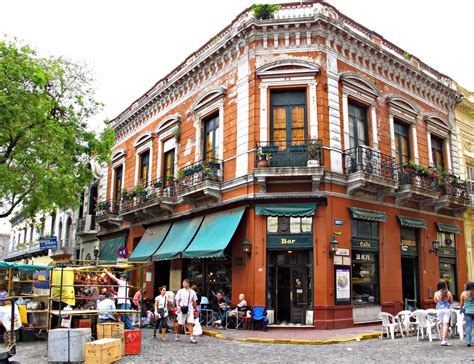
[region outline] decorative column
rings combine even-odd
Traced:
[[[427,142],[428,152],[429,162],[429,166],[432,166],[433,164],[432,146],[431,145],[431,133],[429,129],[428,128],[427,135]]]
[[[223,160],[224,158],[224,103],[222,102],[219,106],[219,128],[218,135],[219,141],[218,139],[217,145],[219,146],[218,155],[218,159]]]
[[[348,98],[347,93],[346,93],[343,88],[342,104],[343,110],[343,118],[344,138],[344,148],[349,150],[350,146],[350,131],[349,126],[348,105]]]
[[[412,124],[410,127],[411,134],[413,147],[413,158],[415,163],[418,164],[419,164],[419,156],[417,140],[417,133],[416,124]]]
[[[448,172],[451,174],[453,174],[452,162],[451,157],[451,150],[449,141],[446,139],[445,139],[443,147],[444,147],[446,155],[447,165]]]
[[[261,84],[260,87],[260,138],[260,142],[269,140],[268,135],[268,124],[267,95],[268,85],[264,84]]]
[[[373,142],[373,146],[374,150],[378,151],[378,133],[376,115],[376,106],[377,105],[373,104],[371,106],[371,116],[372,130]]]
[[[318,134],[317,103],[316,86],[316,82],[310,82],[309,85],[310,107],[310,134],[311,138],[317,139],[318,138]]]
[[[390,134],[391,152],[391,156],[394,158],[396,158],[396,146],[395,139],[394,124],[394,120],[393,115],[390,111],[389,116],[389,128]]]

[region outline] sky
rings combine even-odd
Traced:
[[[237,15],[255,2],[248,0],[153,1],[149,0],[99,0],[66,1],[62,0],[11,0],[2,2],[0,10],[0,37],[17,38],[33,47],[42,55],[63,56],[85,65],[94,73],[97,100],[105,104],[104,110],[89,121],[90,127],[95,130],[102,129],[104,119],[113,119],[186,58],[231,22]],[[474,92],[474,49],[472,41],[474,33],[472,22],[474,11],[474,0],[443,1],[439,0],[401,0],[393,1],[371,0],[327,0],[340,11],[423,61],[432,67],[449,76],[468,89]],[[0,221],[2,230],[9,229]]]
[[[71,1],[57,0],[17,0],[2,2],[0,17],[0,36],[15,37],[32,46],[42,55],[64,56],[85,65],[93,72],[96,82],[96,99],[106,104],[103,111],[91,119],[90,126],[96,130],[102,127],[104,119],[113,119],[186,58],[227,25],[242,11],[255,2],[244,0],[233,1],[203,0],[160,1],[142,0],[129,1],[93,0]],[[474,53],[472,20],[474,15],[474,1],[468,0],[443,1],[437,0],[403,0],[393,1],[371,0],[328,0],[341,12],[382,36],[474,92],[473,57]]]

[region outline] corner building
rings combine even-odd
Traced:
[[[324,2],[306,2],[302,4],[285,4],[268,20],[255,19],[248,8],[229,25],[110,122],[116,133],[112,164],[101,182],[107,185],[106,198],[99,203],[100,259],[117,259],[117,251],[131,254],[127,259],[154,262],[145,275],[150,299],[162,284],[176,291],[183,278],[189,278],[209,299],[215,291],[222,288],[235,304],[239,293],[245,293],[251,306],[266,306],[271,323],[309,325],[319,329],[341,328],[375,320],[380,310],[395,313],[408,306],[433,307],[432,297],[441,276],[457,298],[467,277],[462,215],[469,205],[466,183],[460,180],[453,107],[460,97],[449,78]]]

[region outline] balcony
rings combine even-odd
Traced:
[[[420,209],[426,206],[433,206],[440,196],[440,190],[437,178],[430,176],[419,174],[415,170],[405,167],[400,167],[399,170],[400,186],[396,193],[396,204],[403,204],[409,201],[419,202]]]
[[[366,146],[359,146],[344,151],[344,168],[347,184],[347,193],[351,195],[359,194],[374,194],[379,201],[383,201],[384,197],[388,195],[393,195],[398,187],[398,174],[396,171],[395,159],[391,156],[385,155]]]
[[[175,184],[178,197],[183,199],[184,202],[193,206],[197,206],[199,202],[208,198],[212,198],[217,201],[220,201],[222,197],[221,185],[223,181],[224,170],[223,169],[224,166],[223,161],[215,159],[204,159],[180,170],[178,178]]]
[[[97,223],[96,222],[96,217],[97,216],[88,214],[78,220],[76,228],[76,236],[83,237],[91,236],[95,235],[99,232],[99,228]]]
[[[105,200],[107,201],[102,201],[98,203],[97,207],[97,211],[96,222],[102,227],[108,228],[108,229],[116,227],[120,227],[122,222],[122,217],[119,216],[119,208],[120,202],[113,200]]]
[[[435,213],[443,209],[447,209],[452,210],[453,214],[456,214],[468,210],[471,206],[471,197],[469,193],[469,184],[465,181],[461,181],[458,177],[451,175],[447,175],[443,177],[444,181],[441,185],[441,195],[434,205]]]
[[[69,240],[63,239],[65,240],[58,241],[58,247],[54,249],[51,249],[50,256],[54,259],[62,258],[63,257],[72,256],[74,249],[74,243],[73,239]]]
[[[146,184],[140,184],[136,185],[134,190],[129,192],[124,190],[121,196],[121,203],[119,207],[119,214],[125,221],[135,222],[146,219],[158,217],[166,213],[173,212],[176,201],[176,182],[172,177],[164,181],[161,179],[154,180]]]
[[[320,183],[324,175],[323,158],[323,150],[321,140],[307,140],[305,141],[293,141],[261,142],[256,145],[256,156],[254,174],[256,181],[262,192],[267,192],[267,184],[277,181],[289,183],[293,183],[297,180],[302,180],[311,183],[312,191],[318,191]]]

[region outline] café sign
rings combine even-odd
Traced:
[[[378,251],[379,249],[379,241],[367,240],[352,239],[352,248],[358,250],[367,250]]]
[[[401,246],[400,244],[401,250],[401,254],[404,255],[417,255],[417,245],[415,240],[411,240],[405,239],[403,240],[401,240]]]
[[[267,249],[280,250],[304,249],[313,248],[313,236],[310,234],[267,234]]]

